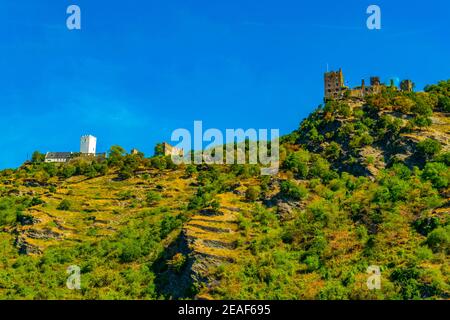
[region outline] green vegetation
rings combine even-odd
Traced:
[[[168,299],[172,298],[241,299],[450,299],[450,246],[449,189],[450,185],[449,118],[450,80],[427,87],[423,93],[401,92],[390,86],[363,100],[349,97],[339,101],[328,100],[300,124],[299,129],[281,138],[280,155],[280,172],[274,176],[261,176],[259,165],[176,165],[162,153],[161,144],[155,147],[155,156],[147,158],[142,154],[127,154],[121,146],[112,146],[107,158],[76,157],[66,164],[45,163],[42,153],[34,152],[31,160],[19,168],[0,171],[0,299]],[[77,264],[81,269],[81,290],[68,290],[65,286],[67,267]],[[382,290],[367,290],[367,267],[379,265],[382,276]]]

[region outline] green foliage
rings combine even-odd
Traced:
[[[45,154],[43,154],[38,151],[34,151],[32,155],[31,162],[34,163],[41,163],[45,161]]]
[[[179,217],[169,216],[166,215],[161,222],[160,229],[160,238],[163,239],[167,237],[167,235],[175,229],[181,226],[182,222]]]
[[[151,167],[161,170],[168,169],[174,169],[177,167],[176,166],[171,159],[171,157],[169,156],[156,156],[150,159],[150,163]]]
[[[442,81],[437,84],[428,86],[425,87],[425,91],[435,96],[438,100],[437,107],[441,110],[446,112],[450,112],[450,80],[446,80],[448,81]]]
[[[340,157],[342,153],[342,149],[340,145],[337,143],[333,141],[325,148],[325,155],[327,159],[336,160],[338,160]]]
[[[435,155],[440,152],[442,147],[439,141],[433,139],[427,138],[417,144],[417,149],[419,153],[419,154],[428,159],[429,158]]]
[[[74,166],[70,164],[67,165],[62,168],[62,173],[63,177],[67,179],[68,178],[72,177],[76,172],[77,168]]]
[[[197,169],[195,165],[193,165],[191,164],[187,166],[185,170],[185,173],[187,177],[192,177],[196,172],[197,174]]]
[[[429,117],[423,116],[416,116],[416,117],[410,120],[411,125],[415,127],[428,127],[432,125],[432,121]]]
[[[258,165],[236,165],[229,166],[199,165],[177,166],[160,152],[146,160],[142,154],[126,154],[122,147],[112,146],[109,159],[75,158],[65,164],[43,163],[42,157],[15,170],[0,171],[0,299],[149,299],[169,298],[174,287],[183,286],[188,257],[179,246],[182,229],[195,232],[200,241],[189,243],[195,260],[199,253],[224,255],[223,265],[209,270],[208,261],[203,265],[210,281],[215,281],[214,290],[199,286],[197,291],[222,299],[448,299],[450,290],[448,261],[450,241],[449,217],[446,213],[449,181],[449,154],[435,141],[425,141],[417,145],[418,153],[405,160],[392,160],[396,153],[403,153],[403,135],[430,123],[430,110],[443,110],[448,102],[450,81],[427,88],[426,94],[402,92],[389,88],[369,97],[365,106],[350,108],[346,101],[329,101],[305,120],[297,131],[282,138],[280,176],[261,177]],[[44,228],[55,229],[72,215],[81,215],[76,224],[77,235],[83,242],[50,239],[42,254],[20,255],[17,246],[26,246],[12,232],[41,228],[40,221],[31,228],[22,226],[34,223],[33,217],[47,212],[58,221],[43,221]],[[388,169],[379,169],[377,176],[366,176],[366,172],[353,171],[368,155],[359,150],[368,144],[382,149]],[[217,235],[217,244],[224,242],[224,247],[208,247],[206,239],[213,240],[216,232],[199,231],[184,224],[197,220],[214,227],[234,221],[239,229]],[[82,267],[82,291],[70,291],[65,288],[67,266],[73,264]],[[382,290],[366,290],[367,266],[378,264],[382,270]],[[66,179],[77,175],[93,178],[109,173],[133,180],[124,181],[115,177],[98,179]],[[77,202],[82,191],[91,192],[95,201]],[[73,211],[69,214],[52,210],[55,199],[61,199],[57,209]],[[246,185],[245,202],[234,190]],[[410,124],[400,118],[399,113],[409,113]],[[214,218],[219,212],[226,215],[227,222]],[[172,201],[161,201],[161,189]],[[111,223],[102,228],[106,216],[111,217]],[[101,188],[108,190],[108,197],[96,191]],[[185,294],[184,298],[194,298],[193,291]],[[180,192],[193,192],[189,198]],[[80,184],[88,188],[76,190]],[[279,183],[281,193],[275,194]]]
[[[16,222],[21,211],[21,207],[14,201],[16,199],[10,198],[0,198],[0,226],[11,225],[15,223]]]
[[[164,156],[164,145],[163,143],[159,143],[155,145],[154,152],[154,156]]]
[[[186,256],[181,253],[178,253],[174,255],[171,260],[168,261],[167,264],[169,267],[169,268],[178,273],[180,273],[186,264],[187,260]]]
[[[146,200],[147,204],[151,206],[157,204],[161,199],[161,195],[157,192],[153,191],[149,191],[146,196]]]
[[[111,166],[115,166],[119,167],[122,165],[123,161],[123,157],[124,157],[126,152],[125,151],[121,146],[115,145],[110,148],[108,158],[108,164]]]
[[[65,199],[60,202],[60,203],[57,207],[58,210],[67,211],[71,210],[72,206],[72,204],[69,200]]]
[[[247,189],[245,194],[246,200],[251,201],[255,201],[259,199],[261,193],[261,189],[259,187],[255,186],[249,186]]]
[[[373,144],[374,140],[372,136],[367,132],[365,132],[360,135],[355,135],[352,139],[349,144],[350,148],[355,149],[356,149],[369,145]]]
[[[323,110],[326,113],[330,113],[334,115],[335,116],[339,116],[348,117],[352,115],[352,111],[349,105],[345,102],[341,101],[331,100],[326,103]]]
[[[394,109],[395,110],[400,112],[406,114],[410,113],[412,108],[414,107],[415,103],[412,99],[406,96],[400,95],[402,96],[398,96],[393,99]]]
[[[301,178],[305,178],[307,177],[309,172],[309,168],[308,165],[310,160],[310,156],[309,152],[304,150],[299,150],[301,151],[294,152],[289,154],[286,159],[284,163],[284,167],[289,170],[296,174]]]
[[[442,110],[446,112],[450,112],[450,97],[448,96],[443,96],[439,97],[438,107]]]
[[[437,228],[430,233],[427,238],[426,242],[429,247],[435,252],[443,252],[449,255],[450,251],[450,225],[445,226],[447,227],[441,227]]]
[[[450,166],[450,152],[446,152],[444,153],[440,153],[440,154],[436,156],[434,160],[437,162],[441,162],[447,164],[445,165]]]
[[[443,163],[437,162],[430,162],[426,164],[424,169],[422,173],[422,177],[423,179],[431,181],[434,187],[439,189],[440,188],[444,188],[448,187],[450,180],[450,170],[448,166]]]
[[[281,194],[292,200],[301,200],[305,199],[308,195],[308,191],[307,188],[302,185],[297,185],[294,181],[288,180],[281,182],[280,186]]]
[[[417,93],[414,97],[415,104],[412,108],[411,111],[416,114],[419,115],[426,116],[430,116],[432,113],[437,104],[437,102],[436,98],[432,95],[425,93]]]
[[[418,232],[423,235],[426,236],[432,231],[441,225],[439,218],[435,217],[425,217],[416,220],[413,225],[417,231]]]

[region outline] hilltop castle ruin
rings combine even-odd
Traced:
[[[341,99],[347,97],[353,97],[362,98],[369,94],[376,94],[381,92],[382,88],[387,86],[385,84],[381,83],[380,78],[376,76],[372,76],[370,79],[370,85],[366,85],[365,80],[362,78],[361,85],[353,88],[349,88],[349,87],[345,85],[342,69],[339,69],[339,71],[333,71],[324,73],[324,99]],[[400,84],[400,89],[394,86],[393,80],[391,80],[390,86],[391,86],[406,92],[412,92],[414,87],[413,81],[409,80],[403,80]]]

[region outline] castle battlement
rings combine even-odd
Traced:
[[[324,75],[324,99],[341,99],[347,97],[351,97],[362,98],[367,95],[380,93],[383,87],[387,86],[380,81],[380,77],[374,76],[370,77],[370,85],[366,85],[365,81],[363,78],[360,86],[355,87],[351,88],[345,85],[342,69],[340,69],[337,71],[326,72]],[[409,80],[403,80],[400,84],[400,88],[395,87],[393,82],[391,79],[391,86],[406,92],[412,92],[414,87],[413,81]]]

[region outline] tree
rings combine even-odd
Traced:
[[[445,227],[440,227],[434,230],[428,235],[427,239],[427,243],[430,248],[435,252],[440,252],[449,253],[450,251],[450,225],[449,225]]]
[[[328,159],[335,160],[339,159],[342,153],[342,149],[340,145],[337,143],[333,141],[325,148],[325,155]]]
[[[64,166],[62,170],[62,174],[65,179],[72,177],[75,173],[76,171],[76,167],[72,165],[68,164],[69,165]]]
[[[123,158],[125,154],[125,151],[121,146],[115,145],[110,148],[108,160],[109,165],[114,166],[121,166],[123,161]]]
[[[164,145],[163,143],[160,143],[156,144],[156,145],[154,149],[154,155],[157,156],[164,156]]]
[[[289,154],[286,159],[284,163],[284,167],[289,170],[296,174],[301,178],[306,178],[308,174],[309,171],[308,164],[310,160],[310,155],[308,151],[304,150],[299,150],[301,151],[294,152]]]
[[[440,142],[433,139],[427,138],[417,144],[417,149],[420,154],[427,159],[431,158],[432,157],[441,151],[442,146],[441,146]]]
[[[159,201],[161,200],[161,195],[158,193],[154,191],[149,191],[146,196],[146,200],[148,205],[154,205]]]
[[[405,96],[398,96],[393,99],[394,109],[395,110],[405,114],[410,113],[411,110],[415,104],[415,102],[409,98]]]
[[[34,151],[32,155],[32,157],[31,162],[34,163],[41,163],[45,161],[45,154],[43,154],[38,151]]]
[[[72,206],[70,201],[66,199],[65,199],[61,201],[57,208],[59,210],[66,211],[70,210]]]
[[[288,180],[281,182],[280,186],[281,192],[284,195],[293,200],[297,200],[298,201],[306,198],[308,194],[307,188],[306,187],[297,185],[295,182]]]
[[[450,170],[444,163],[436,162],[431,162],[426,164],[424,169],[422,173],[422,177],[423,179],[431,181],[435,188],[444,188],[449,185],[450,177]]]
[[[446,112],[450,112],[450,97],[448,96],[441,96],[439,99],[438,106],[440,109]]]
[[[430,94],[421,92],[422,93],[418,93],[414,96],[415,104],[411,109],[412,112],[418,115],[428,116],[432,115],[434,107],[436,106],[438,102],[435,96],[431,95]]]

